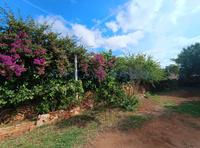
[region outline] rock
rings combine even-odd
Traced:
[[[79,115],[81,111],[81,108],[79,107],[75,107],[77,108],[72,108],[74,109],[70,110],[70,113],[73,117],[75,115]]]
[[[36,126],[38,127],[43,125],[50,124],[54,122],[58,119],[58,116],[53,116],[49,114],[42,114],[44,115],[40,115],[39,114],[38,119],[36,122]]]

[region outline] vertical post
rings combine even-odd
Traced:
[[[75,68],[75,80],[78,81],[78,72],[77,61],[77,57],[76,53],[74,58]]]
[[[76,53],[74,57],[75,69],[75,81],[78,81],[78,72],[77,59],[77,55]],[[76,100],[80,99],[79,98],[79,96],[77,92],[76,93]]]

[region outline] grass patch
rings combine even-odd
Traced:
[[[58,128],[56,125],[46,126],[36,129],[35,130],[20,137],[19,138],[7,140],[1,143],[0,142],[1,148],[13,148],[18,147],[27,148],[35,148],[39,147],[44,148],[70,148],[75,146],[76,145],[81,145],[85,143],[87,139],[88,134],[94,131],[96,127],[96,124],[93,122],[88,125],[88,127],[84,128],[80,128],[75,126],[63,128]]]
[[[133,112],[125,112],[121,110],[117,109],[110,109],[104,108],[102,107],[91,111],[87,111],[81,115],[73,117],[67,120],[65,120],[56,124],[41,127],[34,130],[17,138],[13,139],[10,139],[0,142],[0,147],[3,148],[13,148],[17,147],[24,148],[39,148],[37,147],[46,148],[63,148],[80,147],[87,143],[88,139],[93,139],[98,131],[108,127],[112,127],[116,126],[118,122],[122,119],[127,116],[133,115]],[[142,122],[141,121],[138,117],[137,121],[134,126],[138,126]],[[131,120],[130,123],[132,123]]]
[[[192,115],[192,116],[196,117],[200,117],[200,101],[189,101],[191,102],[186,102],[181,104],[177,106],[174,105],[170,105],[166,106],[167,108],[175,112],[186,114]]]
[[[160,102],[161,99],[159,98],[161,97],[153,93],[147,92],[145,94],[146,99],[147,98],[153,100],[157,102]]]
[[[131,115],[133,116],[129,116],[122,120],[120,122],[118,128],[119,126],[119,130],[126,131],[128,131],[130,129],[139,128],[143,126],[144,122],[151,119],[151,117],[146,115]]]
[[[18,147],[27,148],[35,148],[39,147],[44,148],[69,148],[81,145],[84,145],[89,137],[91,135],[95,134],[95,132],[98,126],[98,122],[95,119],[95,118],[89,115],[79,115],[81,116],[76,116],[58,123],[56,124],[44,126],[36,129],[31,132],[14,139],[9,139],[4,141],[0,143],[0,147],[3,148],[13,148]]]
[[[175,101],[168,99],[162,99],[162,97],[158,96],[160,95],[154,94],[147,92],[145,95],[146,97],[152,100],[157,103],[163,107],[168,106],[175,106],[176,105]]]

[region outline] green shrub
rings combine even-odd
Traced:
[[[116,66],[116,72],[118,81],[123,82],[133,81],[139,84],[151,84],[153,85],[158,82],[164,79],[165,78],[165,74],[159,63],[153,60],[152,57],[141,54],[137,54],[139,55],[131,55],[127,57],[122,57],[118,58]]]
[[[12,85],[10,83],[6,83],[6,84],[0,86],[0,107],[2,107],[8,105],[12,105],[16,106],[21,103],[26,101],[31,100],[34,98],[34,94],[31,89],[28,88],[27,83],[24,84],[20,86],[16,87],[12,89]]]
[[[136,108],[138,104],[138,100],[137,96],[129,96],[125,95],[123,99],[121,99],[120,103],[120,107],[121,107],[128,111],[134,111]]]
[[[0,87],[0,107],[11,106],[15,107],[25,102],[27,102],[31,100],[38,100],[36,101],[40,103],[39,104],[37,108],[39,113],[44,113],[58,109],[62,109],[70,107],[71,105],[75,105],[79,103],[80,103],[81,100],[84,92],[83,90],[82,83],[81,81],[77,81],[71,80],[69,81],[61,80],[53,79],[55,80],[46,81],[43,83],[36,85],[32,87],[28,86],[26,83],[17,87],[13,87],[12,83],[7,83],[1,86]]]
[[[115,78],[111,77],[108,77],[105,82],[104,80],[96,90],[96,93],[98,101],[103,101],[105,103],[114,107],[119,107],[129,111],[133,111],[136,107],[138,103],[138,101],[136,96],[127,96],[123,90],[122,89],[120,85],[116,82]]]
[[[45,84],[43,88],[41,90],[40,87],[35,87],[35,92],[37,92],[36,94],[38,93],[38,89],[39,91],[40,96],[37,96],[42,99],[37,109],[39,113],[43,113],[56,110],[59,109],[64,109],[69,107],[73,105],[76,105],[80,103],[83,97],[83,93],[84,93],[81,81],[77,81],[71,80],[67,82],[56,80],[51,80],[49,83]]]

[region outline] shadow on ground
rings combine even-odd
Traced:
[[[94,123],[98,126],[101,124],[100,120],[98,118],[99,114],[101,114],[106,111],[106,109],[102,107],[98,107],[100,108],[95,108],[91,110],[87,111],[80,115],[74,116],[68,119],[63,120],[55,125],[59,128],[64,128],[68,127],[73,126],[80,128],[84,128],[88,126],[89,124]]]
[[[93,122],[97,124],[98,126],[100,123],[100,122],[95,116],[91,115],[79,115],[72,117],[66,120],[64,120],[56,124],[58,128],[65,128],[71,126],[75,126],[79,128],[84,128],[91,123],[93,123]]]
[[[176,112],[181,114],[185,114],[192,115],[194,117],[200,117],[200,101],[186,101],[188,102],[184,102],[178,105],[166,106],[165,107],[169,110],[167,111]]]
[[[195,97],[200,99],[200,92],[199,94],[200,90],[200,87],[183,87],[179,88],[175,88],[177,89],[163,91],[158,93],[161,97],[164,96],[172,97],[183,98],[195,98]]]
[[[141,128],[145,122],[150,120],[151,118],[151,116],[147,115],[131,115],[129,116],[128,116],[118,122],[117,129],[123,132],[126,132],[130,130],[131,129],[137,128]]]

